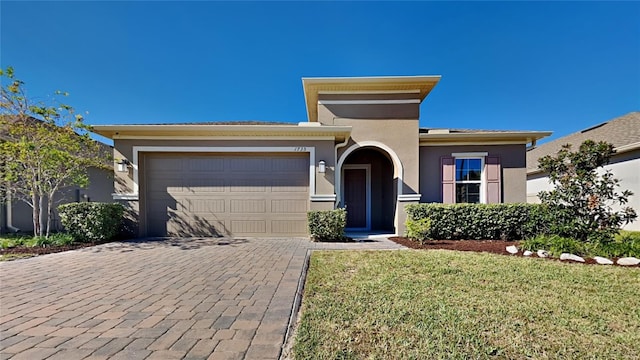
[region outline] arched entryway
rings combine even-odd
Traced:
[[[356,231],[394,231],[394,220],[397,195],[397,181],[394,177],[394,166],[391,157],[384,150],[374,147],[361,147],[349,153],[342,164],[341,173],[341,206],[347,208],[347,230]]]

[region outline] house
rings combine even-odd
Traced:
[[[611,171],[616,179],[620,180],[621,189],[631,190],[634,194],[630,197],[628,206],[633,207],[637,213],[640,213],[640,112],[633,112],[625,115],[571,134],[531,149],[527,153],[527,201],[533,203],[540,202],[537,195],[540,191],[553,189],[549,182],[548,176],[538,168],[538,159],[547,155],[555,155],[564,144],[571,144],[573,149],[577,149],[582,142],[589,139],[595,141],[605,141],[613,144],[616,153],[604,168]],[[640,230],[640,222],[636,221],[623,227],[628,230]]]
[[[419,128],[419,106],[440,80],[440,76],[410,76],[406,77],[310,78],[302,79],[309,121],[296,124],[273,124],[256,122],[94,126],[95,132],[114,140],[114,157],[117,163],[114,198],[131,208],[140,236],[307,236],[306,211],[346,207],[348,230],[376,231],[404,234],[405,205],[420,202],[524,202],[526,198],[526,146],[551,133],[534,131],[498,131]]]
[[[112,196],[113,190],[113,172],[103,168],[93,167],[88,169],[89,185],[85,188],[81,188],[76,186],[64,188],[59,191],[59,197],[55,201],[56,206],[62,203],[88,201],[113,202]],[[6,202],[0,202],[0,233],[12,232],[32,233],[34,228],[33,223],[33,209],[26,203],[17,199],[8,198]],[[62,226],[56,209],[54,209],[51,220],[51,228],[55,231],[61,230]],[[105,159],[109,159],[113,149],[105,144],[99,143],[101,153],[105,155]],[[10,137],[6,136],[6,129],[0,127],[0,141],[10,141]],[[16,121],[19,118],[6,117],[2,120]],[[27,121],[40,122],[40,120],[30,117]],[[55,127],[51,126],[52,132]]]

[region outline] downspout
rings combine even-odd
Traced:
[[[6,227],[9,231],[13,233],[17,233],[20,232],[20,229],[13,226],[12,223],[12,203],[10,198],[6,203]]]
[[[341,186],[338,185],[341,180],[341,169],[337,169],[338,159],[338,149],[343,147],[347,145],[350,137],[346,137],[344,142],[336,144],[334,148],[334,189],[341,189]],[[335,208],[338,208],[341,202],[341,190],[336,192],[336,202],[334,205]]]

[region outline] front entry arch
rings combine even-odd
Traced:
[[[345,157],[340,170],[340,182],[341,188],[340,197],[341,201],[340,206],[347,208],[347,229],[351,231],[394,231],[394,220],[397,195],[396,184],[398,180],[394,175],[394,167],[389,155],[379,149],[372,147],[364,147],[355,150]]]

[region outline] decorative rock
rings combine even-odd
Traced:
[[[505,250],[511,254],[517,254],[518,252],[518,248],[514,245],[510,246],[507,246]]]
[[[549,257],[549,253],[545,250],[538,250],[537,252],[537,256],[541,258],[545,258]]]
[[[598,264],[605,265],[611,265],[615,263],[612,260],[602,257],[597,256],[593,258]]]
[[[633,257],[624,257],[626,258],[621,258],[617,260],[617,264],[619,265],[626,266],[632,266],[639,265],[640,263],[640,259]]]
[[[527,257],[532,255],[534,253],[531,251],[527,250],[525,251],[524,251],[523,255]]]
[[[576,255],[567,253],[562,253],[560,257],[560,260],[569,260],[579,262],[585,262],[585,259]]]

